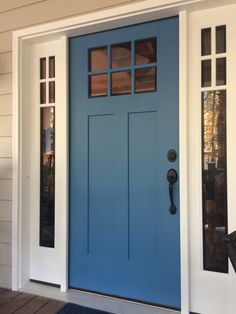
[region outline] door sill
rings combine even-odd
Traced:
[[[69,289],[74,290],[72,291],[84,292],[92,294],[97,296],[101,296],[111,298],[111,299],[125,301],[141,305],[151,306],[155,308],[155,309],[159,309],[171,311],[175,313],[176,312],[180,312],[180,309],[178,308],[170,307],[162,305],[162,304],[147,302],[140,300],[116,295],[105,293],[100,292],[92,290],[88,290],[80,288],[69,287]]]
[[[34,294],[66,302],[70,302],[82,305],[87,307],[94,308],[99,310],[106,311],[116,314],[122,314],[126,313],[133,314],[178,314],[181,312],[175,310],[160,308],[156,306],[145,304],[139,303],[139,302],[120,299],[114,297],[101,295],[95,293],[71,289],[66,292],[61,292],[59,288],[46,285],[40,283],[28,282],[24,287],[19,290],[23,292]]]

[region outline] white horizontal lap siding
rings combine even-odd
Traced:
[[[14,10],[9,11],[1,13],[1,27],[0,32],[4,32],[21,28],[29,26],[51,21],[80,14],[87,13],[106,8],[112,7],[118,5],[130,3],[139,1],[135,0],[99,0],[93,1],[73,0],[67,1],[69,0],[49,0],[41,2],[35,3],[34,5],[30,5],[18,8]]]
[[[12,115],[12,94],[6,94],[4,95],[0,95],[0,116]],[[1,155],[1,151],[0,153]]]
[[[11,200],[0,200],[0,221],[11,222],[12,220],[12,204]],[[0,250],[0,265],[1,263],[1,259],[2,255],[1,252],[1,248]],[[1,247],[1,243],[0,246]]]
[[[2,74],[11,73],[12,71],[12,53],[10,52],[2,52],[4,53],[0,53],[0,75]]]
[[[1,243],[0,246],[0,265],[5,266],[11,266],[11,245],[10,245],[6,243]],[[0,280],[1,282],[1,277]]]
[[[1,27],[0,30],[0,53],[9,52],[13,51],[12,50],[12,31],[5,32],[1,32]],[[1,12],[0,14],[0,19],[1,17]]]
[[[0,32],[0,109],[0,286],[5,287],[11,287],[12,257],[12,214],[12,138],[12,72],[12,52],[10,51],[11,47],[11,33],[7,32],[2,36]],[[0,12],[3,5],[5,1],[1,1],[0,4]],[[0,14],[0,21],[1,19],[1,12]],[[1,32],[1,26],[0,31]]]
[[[10,73],[6,73],[8,74],[1,74],[0,77],[0,96],[3,95],[12,93],[12,74]]]
[[[10,287],[11,277],[11,266],[4,265],[0,265],[0,286],[3,287],[9,288]]]
[[[14,9],[22,7],[29,5],[32,5],[38,2],[42,2],[46,0],[16,0],[12,1],[6,0],[1,0],[0,3],[0,13],[12,10],[16,10]]]
[[[7,136],[1,137],[0,135],[0,158],[7,158],[5,157],[11,158],[12,156],[12,138],[11,136]]]

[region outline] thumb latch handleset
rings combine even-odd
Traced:
[[[170,205],[169,210],[172,215],[176,214],[177,209],[175,204],[174,201],[173,195],[174,193],[174,185],[178,179],[178,175],[175,169],[169,169],[167,173],[167,179],[169,183],[169,189]]]

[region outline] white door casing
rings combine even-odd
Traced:
[[[61,221],[58,243],[61,245],[57,257],[58,270],[61,276],[56,276],[53,280],[61,285],[61,289],[65,291],[67,287],[67,222],[68,208],[67,203],[68,143],[67,110],[68,106],[67,95],[67,36],[84,34],[170,16],[180,13],[180,101],[180,196],[181,218],[181,299],[182,306],[181,313],[189,313],[189,280],[191,280],[191,310],[198,308],[202,298],[198,294],[200,279],[204,277],[201,265],[201,198],[200,119],[199,109],[200,89],[196,83],[200,82],[200,68],[196,56],[196,43],[200,46],[200,36],[195,26],[200,15],[205,16],[205,22],[209,22],[209,16],[214,16],[214,12],[208,11],[187,14],[181,5],[185,5],[184,9],[189,10],[204,9],[213,3],[209,1],[183,1],[176,3],[172,1],[157,1],[147,0],[106,10],[17,31],[13,35],[13,99],[14,115],[13,132],[14,136],[13,149],[13,254],[12,286],[15,291],[30,279],[30,253],[29,237],[30,231],[29,208],[30,208],[29,191],[31,180],[31,171],[28,166],[30,160],[27,148],[30,140],[27,128],[31,103],[29,96],[32,84],[29,75],[31,71],[29,64],[29,58],[32,45],[60,39],[61,43],[61,50],[56,52],[61,54],[62,80],[59,91],[61,107],[61,113],[56,122],[59,126],[61,147],[57,156],[57,164],[60,168],[60,172],[56,175],[60,185],[58,193],[58,203],[63,210],[60,217]],[[227,85],[231,91],[228,96],[228,102],[235,97],[232,85],[232,74],[228,74],[228,79],[231,83]],[[232,107],[228,111],[228,129],[233,127],[233,115],[234,111]],[[188,112],[187,111],[187,78],[190,74],[193,78],[189,83]],[[228,170],[232,168],[234,157],[228,153]],[[235,170],[228,174],[228,182],[232,182]],[[231,141],[228,145],[228,151],[236,152]],[[235,225],[235,217],[230,220],[229,231]],[[189,264],[188,243],[190,239],[191,257]],[[231,184],[228,188],[228,194],[233,195],[233,188]],[[190,40],[189,53],[187,53],[187,40]],[[189,279],[188,268],[191,264],[191,276]],[[229,197],[229,207],[233,205],[232,198]],[[232,56],[227,59],[233,66]],[[187,57],[189,61],[189,70],[187,73]],[[189,239],[188,232],[189,226],[191,230]],[[188,220],[188,211],[192,215]],[[191,174],[188,179],[188,173],[191,169]],[[225,0],[225,4],[232,1]],[[202,313],[208,314],[207,310]],[[198,2],[198,7],[194,5]],[[231,110],[232,116],[229,116]]]
[[[228,201],[228,231],[231,232],[236,229],[235,198],[235,181],[236,173],[235,160],[236,148],[235,144],[236,122],[236,108],[235,104],[236,94],[235,84],[236,52],[236,41],[235,37],[236,29],[236,5],[201,11],[193,12],[189,14],[188,43],[188,75],[189,79],[188,102],[188,114],[189,132],[188,143],[189,165],[189,218],[190,270],[190,310],[197,313],[212,314],[231,314],[235,313],[236,303],[235,295],[236,285],[236,277],[230,261],[229,264],[229,273],[227,274],[203,270],[203,249],[202,226],[202,189],[201,166],[201,65],[200,61],[201,51],[201,29],[211,27],[222,25],[226,25],[226,32],[227,36],[226,40],[227,50],[226,54],[227,60],[227,83],[226,87],[227,91],[226,119],[227,133],[227,179]],[[213,67],[213,75],[216,71]],[[210,90],[218,89],[213,87]]]
[[[104,11],[104,20],[101,20],[101,14],[97,15],[99,26],[97,26],[95,17],[88,15],[83,25],[78,26],[78,19],[73,18],[63,21],[37,27],[23,31],[14,32],[14,51],[13,55],[14,65],[14,108],[15,115],[14,126],[14,155],[15,165],[14,169],[13,210],[13,239],[15,239],[12,251],[14,260],[13,267],[12,285],[14,290],[24,286],[30,278],[48,282],[48,278],[37,276],[37,269],[43,265],[37,260],[37,256],[44,251],[43,261],[46,265],[44,258],[53,251],[49,249],[39,249],[30,239],[30,226],[31,196],[36,195],[35,207],[39,206],[39,187],[34,186],[35,194],[31,190],[31,180],[39,182],[36,177],[30,178],[35,166],[39,175],[39,171],[36,159],[33,167],[29,168],[31,150],[29,150],[29,143],[31,139],[28,131],[31,127],[29,115],[31,106],[31,100],[29,91],[32,84],[32,72],[35,76],[35,64],[29,66],[29,59],[33,51],[38,49],[38,55],[43,46],[46,53],[46,46],[50,47],[50,41],[61,40],[61,49],[57,49],[57,54],[60,58],[61,74],[61,81],[57,83],[60,87],[56,97],[61,101],[55,105],[62,111],[57,114],[57,136],[60,140],[60,148],[57,148],[57,163],[58,171],[55,176],[58,183],[58,199],[57,204],[61,207],[60,226],[55,227],[61,231],[58,235],[60,250],[51,257],[51,261],[57,259],[57,274],[50,277],[53,282],[60,285],[62,291],[66,291],[68,286],[67,260],[68,240],[67,230],[68,226],[68,206],[67,202],[68,192],[68,138],[67,115],[68,106],[67,95],[67,38],[65,28],[69,34],[77,35],[90,32],[109,27],[106,21],[108,18],[111,28],[126,25],[128,19],[124,19],[117,8],[113,13],[121,18],[115,22],[111,22],[111,10]],[[180,36],[182,44],[180,48],[180,75],[182,79],[180,86],[180,132],[182,137],[180,141],[180,166],[183,170],[180,175],[182,193],[180,199],[182,213],[186,212],[187,205],[186,194],[186,183],[187,169],[185,160],[186,148],[186,90],[185,86],[186,80],[186,28],[186,12],[180,12]],[[181,219],[181,256],[182,262],[181,267],[182,279],[185,283],[181,285],[182,293],[182,313],[188,312],[188,298],[187,225],[187,215],[182,214]],[[138,14],[135,18],[135,23],[153,19],[154,13],[149,11],[148,15]],[[162,16],[158,9],[156,19],[167,16],[164,10]],[[35,228],[34,235],[37,242],[38,232]],[[93,26],[87,24],[92,18]],[[75,22],[77,26],[77,33],[75,30]],[[127,18],[127,12],[123,13]],[[45,31],[45,37],[41,36]],[[29,261],[34,262],[31,266]],[[39,125],[35,128],[39,130]],[[38,86],[36,86],[37,91],[38,95]],[[37,151],[33,153],[38,155]],[[32,251],[30,255],[30,246]]]

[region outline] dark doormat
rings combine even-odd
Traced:
[[[57,312],[57,314],[111,314],[113,313],[106,312],[99,310],[89,308],[72,303],[67,303],[64,307]]]

